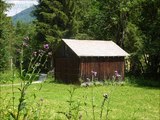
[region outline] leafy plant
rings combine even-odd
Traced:
[[[16,110],[12,111],[9,112],[13,119],[17,120],[22,119],[28,118],[27,117],[29,113],[28,112],[28,111],[26,99],[26,92],[28,88],[32,83],[33,79],[35,79],[36,75],[38,75],[39,74],[41,70],[40,66],[41,64],[41,67],[44,67],[47,61],[48,55],[46,55],[47,51],[49,48],[48,44],[45,44],[44,46],[44,50],[40,50],[38,55],[37,52],[34,52],[31,56],[30,61],[28,67],[28,69],[24,69],[23,65],[24,63],[24,50],[28,48],[26,47],[30,44],[27,43],[29,39],[30,38],[25,38],[27,39],[24,39],[20,52],[20,67],[19,74],[22,81],[21,82],[21,86],[22,87],[18,88],[20,93],[19,101]],[[14,87],[12,83],[13,102],[13,110],[15,106],[14,103]],[[44,61],[42,61],[42,59],[44,56],[46,57]],[[14,77],[14,74],[13,75]]]
[[[69,100],[67,100],[68,106],[68,111],[64,112],[62,112],[62,111],[57,113],[65,115],[65,117],[69,120],[78,120],[76,119],[83,117],[80,115],[81,107],[81,103],[82,102],[73,100],[73,98],[76,88],[70,88],[72,89],[68,90],[70,97],[69,95]]]

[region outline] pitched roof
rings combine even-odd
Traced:
[[[128,56],[129,54],[122,49],[116,44],[112,41],[108,41],[92,40],[83,40],[67,39],[63,39],[62,41],[66,42],[64,43],[66,44],[75,52],[77,56],[82,57],[82,56],[87,57],[87,56],[98,57],[115,56]]]

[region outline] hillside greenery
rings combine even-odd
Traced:
[[[14,25],[19,21],[23,22],[24,23],[28,23],[28,24],[33,22],[35,19],[35,17],[34,17],[32,12],[36,9],[35,8],[33,5],[32,7],[30,7],[13,16],[12,17],[12,21]]]

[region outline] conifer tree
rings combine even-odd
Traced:
[[[67,1],[63,1],[64,9],[65,10],[63,10],[66,15],[68,18],[68,20],[65,27],[66,32],[65,33],[63,37],[66,38],[74,38],[77,32],[78,28],[77,29],[78,25],[77,27],[76,12],[76,5],[77,1],[75,0],[65,0]]]
[[[50,48],[53,54],[56,49],[59,42],[62,38],[70,38],[74,36],[76,32],[75,21],[75,1],[73,0],[39,0],[39,4],[36,6],[36,10],[34,12],[35,17],[36,15],[37,21],[35,21],[37,28],[36,26],[37,34],[37,40],[39,43],[39,45],[47,42],[48,43],[50,44]],[[51,60],[51,66],[53,66],[52,64],[53,58]]]
[[[45,42],[54,43],[54,44],[58,43],[58,39],[59,41],[62,37],[65,31],[65,27],[68,19],[66,15],[63,11],[63,2],[59,0],[39,0],[39,5],[36,6],[36,11],[35,9],[34,15],[35,15],[37,19],[36,23],[37,27],[37,38],[41,43]]]
[[[37,27],[37,37],[38,41],[42,42],[46,41],[50,43],[57,43],[62,37],[65,38],[73,38],[75,35],[77,31],[76,14],[76,0],[53,0],[39,0],[39,5],[36,6],[36,9],[34,13],[37,19],[36,23]]]
[[[12,30],[12,26],[10,18],[7,17],[5,13],[7,9],[10,6],[4,2],[5,1],[0,0],[0,71],[5,70],[8,66],[9,68],[9,63],[10,55],[12,50],[10,50],[11,48],[11,41],[10,41],[12,37],[11,38]]]

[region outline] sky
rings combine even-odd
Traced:
[[[9,3],[13,4],[11,8],[7,10],[9,11],[6,12],[7,16],[13,16],[28,8],[34,5],[37,5],[38,4],[38,0],[3,0],[7,2],[5,3]]]

